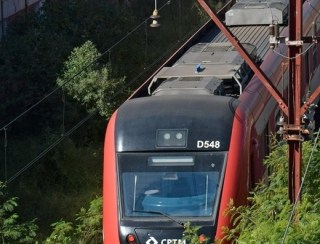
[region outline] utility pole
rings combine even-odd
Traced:
[[[303,18],[302,7],[303,0],[292,0],[289,4],[289,38],[284,38],[278,36],[274,37],[273,47],[279,43],[284,43],[288,46],[289,66],[289,71],[288,100],[285,102],[283,97],[269,79],[251,58],[238,40],[228,29],[204,0],[198,0],[199,3],[208,14],[217,26],[234,46],[242,57],[254,72],[255,74],[278,103],[279,107],[288,119],[288,123],[283,125],[284,133],[283,139],[288,142],[289,150],[289,167],[288,176],[289,182],[288,189],[290,202],[294,202],[299,200],[300,185],[301,177],[301,156],[303,136],[302,117],[312,104],[312,103],[320,94],[320,85],[316,89],[306,101],[302,102],[301,91],[302,87],[301,83],[302,79],[302,48],[304,43],[318,43],[320,39],[314,32],[314,36],[303,37],[302,32],[303,28],[302,23]]]
[[[300,107],[302,103],[301,98],[301,83],[302,47],[303,43],[302,38],[302,0],[296,0],[294,1],[290,1],[289,6],[289,40],[285,43],[288,45],[289,55],[289,73],[288,110],[289,108],[287,131],[287,138],[289,150],[289,159],[288,182],[289,198],[292,203],[299,200],[299,196],[301,167],[301,157],[303,136],[301,135],[302,131],[301,123],[302,119],[300,115]]]

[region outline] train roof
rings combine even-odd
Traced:
[[[269,26],[261,25],[255,25],[251,26],[232,26],[228,28],[237,39],[240,43],[249,43],[256,47],[256,52],[257,56],[262,62],[264,59],[270,50],[271,52],[269,40],[270,39],[269,30]],[[228,41],[227,37],[221,32],[220,32],[212,38],[211,42],[219,43],[220,42],[224,42]],[[284,30],[285,26],[280,26],[280,33]]]
[[[239,41],[241,43],[249,43],[255,46],[257,55],[258,56],[260,60],[264,60],[264,58],[270,50],[269,35],[269,26],[236,26],[232,27],[229,27],[229,29],[233,34]],[[212,40],[212,42],[224,42],[228,41],[225,35],[221,32],[219,32]],[[284,26],[280,26],[280,33],[284,28]]]
[[[195,77],[175,77],[169,78],[160,85],[151,95],[172,95],[183,94],[188,95],[186,94],[203,95],[213,95],[211,94],[219,95],[219,91],[223,92],[222,91],[222,80],[215,77],[205,76],[199,76]]]
[[[160,81],[161,85],[153,92],[153,95],[158,95],[187,94],[214,94],[216,95],[223,94],[223,80],[231,80],[237,73],[241,74],[241,67],[243,66],[244,62],[237,50],[234,48],[230,42],[225,42],[221,43],[199,43],[191,47],[172,67],[163,67],[153,79],[151,85]],[[249,54],[254,58],[256,57],[256,50],[254,45],[244,43],[243,45]]]
[[[261,25],[255,25],[251,26],[232,26],[228,28],[233,34],[238,42],[243,43],[254,45],[256,49],[256,53],[257,61],[262,62],[269,52],[273,52],[270,50],[269,37],[269,26]],[[172,71],[168,71],[168,69],[165,65],[160,70],[144,83],[142,87],[129,98],[132,99],[142,96],[147,96],[152,95],[155,89],[156,85],[160,85],[158,81],[155,85],[155,77],[161,75],[169,77],[168,72],[174,72]],[[206,34],[202,36],[198,37],[200,43],[208,44],[213,43],[224,43],[229,41],[224,34],[214,25],[209,25],[210,21],[206,25],[208,29],[206,30]],[[173,60],[177,60],[177,55],[184,55],[183,51],[175,53],[173,58],[167,63],[168,66],[173,67],[172,64]],[[192,74],[195,78],[195,64],[193,67],[190,65],[191,67],[189,72],[190,76]],[[281,33],[286,26],[280,26],[280,31]],[[161,79],[162,83],[165,79]],[[188,45],[183,48],[184,50]],[[174,69],[180,69],[175,67]],[[202,75],[206,73],[202,73]]]
[[[288,11],[288,0],[266,0],[262,1],[242,0],[238,0],[232,7],[230,10],[226,12],[225,17],[226,21],[226,25],[231,26],[256,25],[269,25],[274,23],[283,24],[287,23]]]
[[[187,53],[180,58],[172,67],[164,67],[154,78],[154,80],[160,78],[183,77],[195,77],[214,76],[218,78],[231,78],[238,69],[239,69],[243,62],[243,60],[239,54],[233,46],[229,43],[200,43],[197,44],[187,51]],[[255,46],[248,44],[244,44],[247,50],[251,55],[255,56]],[[198,65],[202,65],[198,69],[198,71],[196,70]]]
[[[221,92],[222,80],[231,78],[240,73],[240,67],[245,63],[240,55],[230,43],[223,33],[214,33],[212,37],[207,37],[197,44],[192,47],[170,67],[163,67],[153,78],[148,89],[149,94],[158,95],[187,94],[204,94],[227,95],[236,96],[240,94],[235,89],[236,93],[225,90]],[[235,26],[229,27],[229,29],[250,55],[258,61],[263,61],[270,49],[269,38],[269,26],[259,25],[252,25],[250,26]],[[247,85],[238,82],[241,91]],[[154,90],[154,84],[162,84]],[[280,32],[286,27],[280,25]]]

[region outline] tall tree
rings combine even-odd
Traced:
[[[83,105],[89,110],[97,109],[101,115],[107,117],[114,109],[115,105],[117,105],[117,100],[121,94],[125,93],[126,89],[125,87],[124,78],[118,79],[110,78],[110,74],[108,66],[99,64],[98,60],[101,56],[91,41],[87,41],[80,47],[73,50],[69,58],[65,63],[65,68],[62,76],[56,81],[60,86],[64,87],[71,96]]]

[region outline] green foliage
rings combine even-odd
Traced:
[[[79,239],[79,243],[101,243],[102,241],[102,196],[91,201],[90,206],[88,210],[82,208],[77,216],[77,221],[80,222],[77,226],[76,230],[79,236],[78,241]]]
[[[98,197],[92,201],[88,210],[81,208],[80,212],[77,214],[76,223],[68,222],[62,220],[51,225],[53,227],[53,231],[49,237],[44,241],[44,244],[54,244],[59,243],[63,244],[74,243],[82,244],[95,243],[102,243],[102,197]]]
[[[61,220],[61,221],[55,223],[51,225],[53,227],[53,231],[49,237],[43,242],[46,244],[55,244],[53,243],[67,244],[72,242],[72,238],[70,235],[74,230],[72,223]]]
[[[30,221],[22,223],[19,222],[19,215],[15,211],[16,207],[18,206],[16,197],[14,197],[7,199],[7,195],[4,193],[5,185],[0,181],[0,196],[1,200],[0,209],[0,233],[1,243],[34,243],[34,239],[36,235],[36,231],[38,230],[38,226],[35,224],[35,220]]]
[[[250,198],[251,205],[247,206],[234,207],[230,203],[229,213],[232,217],[234,228],[225,230],[227,235],[225,239],[238,243],[281,243],[285,238],[285,243],[314,243],[320,240],[320,219],[319,166],[320,157],[319,144],[313,154],[305,180],[304,186],[302,190],[302,198],[296,210],[293,222],[289,227],[286,236],[285,232],[293,207],[288,198],[288,161],[287,144],[277,146],[265,161],[266,166],[272,170],[267,182],[262,182],[258,185]],[[313,146],[311,142],[305,142],[303,145],[303,163],[304,167],[308,163],[311,152]]]
[[[188,244],[206,244],[209,238],[205,237],[201,238],[203,237],[201,235],[200,238],[198,233],[201,228],[200,226],[192,226],[190,222],[188,222],[184,225],[184,229],[185,229],[183,233],[183,240],[186,240]]]
[[[99,59],[100,55],[94,45],[91,41],[87,41],[80,47],[75,48],[72,52],[69,58],[65,63],[65,70],[61,78],[57,80],[58,85],[64,87],[71,96],[82,104],[85,105],[88,110],[98,109],[101,115],[108,117],[115,107],[110,104],[116,105],[115,96],[119,91],[122,92],[124,85],[124,79],[111,79],[109,73],[109,68],[106,66],[100,65],[96,62]]]

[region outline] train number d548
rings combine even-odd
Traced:
[[[203,140],[198,140],[197,143],[197,148],[216,148],[214,149],[220,148],[220,141],[211,140],[213,141],[208,140],[202,141]]]

